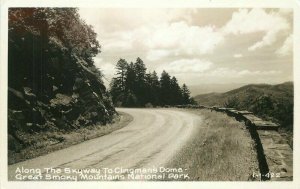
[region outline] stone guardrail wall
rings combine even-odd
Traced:
[[[212,111],[223,112],[229,116],[234,117],[237,121],[241,121],[245,123],[245,125],[249,131],[252,138],[255,141],[256,145],[257,156],[261,175],[260,176],[261,180],[288,181],[293,181],[293,151],[286,141],[278,132],[279,125],[275,123],[268,121],[263,120],[255,116],[252,112],[244,111],[239,111],[232,108],[214,107],[209,107],[201,105],[178,105],[174,107],[181,108],[208,109]]]

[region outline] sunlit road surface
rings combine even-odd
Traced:
[[[133,121],[123,128],[115,131],[107,135],[78,144],[46,155],[8,166],[8,180],[16,180],[16,169],[21,167],[26,168],[37,168],[42,170],[45,168],[59,168],[63,169],[67,168],[74,169],[109,168],[114,168],[118,167],[126,169],[127,168],[160,167],[165,165],[184,145],[192,135],[195,129],[201,121],[201,117],[194,114],[173,109],[148,109],[126,108],[120,108],[116,110],[133,115]],[[44,170],[41,174],[45,174]],[[27,175],[23,173],[21,175]]]

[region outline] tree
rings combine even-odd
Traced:
[[[117,77],[113,78],[112,82],[110,84],[110,91],[113,98],[113,102],[118,106],[126,106],[130,107],[137,106],[145,106],[147,103],[149,106],[166,105],[191,104],[196,102],[190,97],[190,92],[185,83],[181,89],[176,78],[177,77],[171,77],[166,71],[162,71],[160,79],[158,77],[156,72],[154,71],[151,73],[146,73],[147,69],[143,61],[139,58],[137,58],[136,62],[128,64],[123,58],[119,60],[116,67],[117,71]]]
[[[238,108],[239,106],[239,101],[237,97],[235,96],[228,98],[224,104],[223,105],[224,107],[229,108]]]
[[[170,105],[177,105],[182,103],[182,96],[180,86],[178,84],[176,77],[173,76],[171,79],[170,84],[170,92],[172,96],[171,97],[170,101]]]
[[[64,128],[74,128],[79,124],[75,120],[85,116],[89,119],[88,112],[97,112],[91,119],[92,122],[98,121],[104,123],[111,120],[115,111],[102,80],[102,73],[95,67],[93,59],[100,51],[100,46],[97,40],[96,35],[91,26],[87,25],[80,17],[76,8],[9,8],[8,14],[8,87],[19,94],[23,94],[17,103],[13,92],[8,94],[8,109],[13,110],[22,110],[28,122],[32,123],[29,130],[36,129],[47,129],[47,127],[55,125]],[[69,104],[61,110],[61,106],[53,106],[53,100],[59,95],[67,95],[71,99]],[[26,123],[20,120],[20,129]],[[52,120],[51,117],[55,117],[58,122]],[[9,125],[17,125],[10,121]],[[84,125],[92,123],[86,123]]]
[[[190,92],[187,86],[185,85],[187,84],[183,84],[181,91],[182,91],[182,103],[185,104],[190,104],[191,102],[190,96]]]
[[[127,68],[126,76],[125,85],[126,92],[130,91],[134,92],[132,91],[135,91],[135,84],[136,78],[135,67],[133,63],[131,62]]]
[[[112,99],[115,105],[120,106],[121,106],[124,98],[122,97],[122,93],[124,94],[121,87],[120,88],[120,84],[119,81],[115,78],[113,78],[110,84],[110,91],[109,91],[112,97]]]
[[[160,85],[158,77],[155,71],[151,73],[147,73],[145,79],[145,101],[146,103],[150,103],[155,106],[159,105],[159,95]]]
[[[275,104],[272,99],[271,96],[267,95],[262,95],[258,97],[255,102],[255,106],[253,108],[253,112],[257,114],[262,116],[271,115],[274,109],[274,104]]]
[[[159,101],[160,101],[159,97],[160,85],[159,79],[156,72],[154,70],[151,74],[151,91],[152,89],[151,95],[152,93],[151,99],[151,103],[156,106],[157,105],[159,105]]]
[[[112,96],[113,102],[119,106],[123,106],[122,105],[126,100],[127,99],[126,92],[126,81],[127,73],[129,65],[126,61],[125,59],[121,59],[117,62],[116,67],[116,77],[113,78],[111,83],[110,86],[110,92]]]
[[[160,82],[160,104],[163,105],[170,105],[170,104],[171,92],[170,94],[171,82],[170,75],[165,71],[163,71],[161,75]]]
[[[128,66],[128,64],[125,59],[120,59],[117,63],[116,67],[117,73],[116,71],[117,75],[116,80],[117,80],[120,86],[121,91],[124,92],[125,92],[125,88],[126,88],[125,86],[126,74]]]
[[[145,83],[146,71],[146,67],[143,61],[139,58],[137,58],[136,63],[134,65],[134,70],[136,75],[135,79],[135,83],[134,92],[138,99],[138,103],[141,105],[145,104]]]
[[[9,11],[9,31],[9,62],[8,66],[9,78],[9,85],[14,88],[18,88],[25,85],[30,86],[37,96],[46,96],[51,94],[52,88],[45,87],[52,81],[48,78],[50,74],[63,82],[63,91],[73,87],[72,79],[65,79],[65,75],[74,75],[74,68],[71,67],[74,62],[78,62],[90,72],[95,73],[98,77],[98,81],[102,83],[100,71],[94,68],[93,57],[100,52],[100,46],[96,38],[96,34],[91,27],[81,20],[78,13],[78,9],[74,8],[11,8]]]

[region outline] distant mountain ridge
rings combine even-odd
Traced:
[[[191,92],[191,95],[194,96],[202,94],[206,94],[214,92],[218,93],[222,93],[241,87],[247,85],[247,83],[231,83],[223,84],[212,83],[208,84],[204,84],[194,85],[190,85],[188,86]]]
[[[223,106],[232,107],[241,110],[247,110],[251,111],[260,116],[268,119],[272,119],[278,122],[285,127],[292,129],[293,119],[293,113],[294,95],[293,82],[287,82],[275,85],[265,84],[252,84],[246,85],[236,89],[223,93],[211,93],[198,95],[194,97],[195,101],[201,105],[212,106]]]

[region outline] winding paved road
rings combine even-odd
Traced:
[[[126,112],[134,117],[133,121],[123,128],[101,137],[94,139],[42,156],[26,161],[8,166],[8,173],[9,180],[14,180],[16,167],[33,168],[39,168],[43,169],[44,167],[84,169],[93,168],[101,168],[106,167],[111,168],[118,167],[127,168],[156,167],[165,165],[187,141],[193,134],[194,129],[200,125],[201,117],[194,114],[173,109],[143,109],[119,108],[118,111]]]

